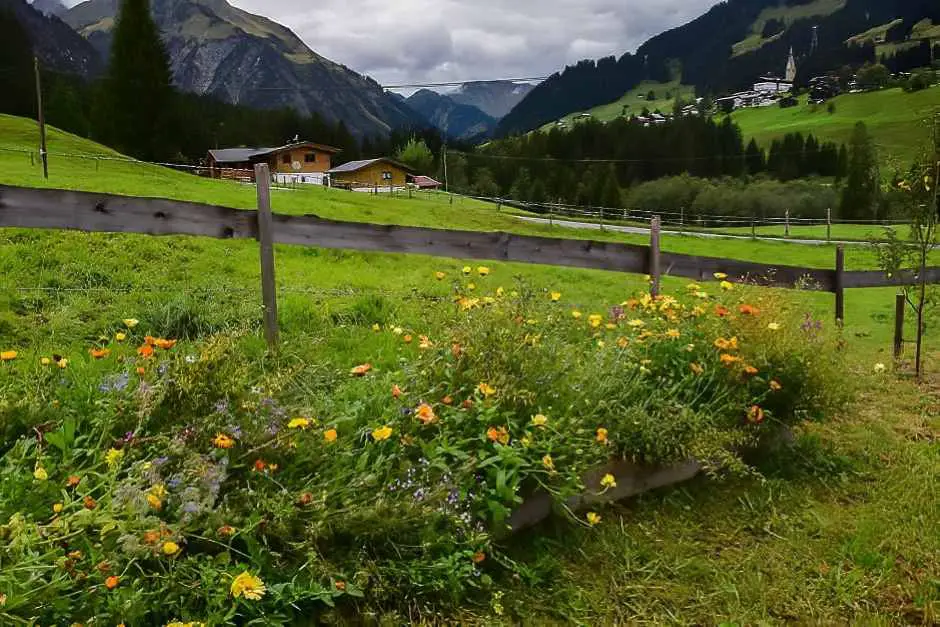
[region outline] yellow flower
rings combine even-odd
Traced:
[[[305,429],[310,428],[311,422],[308,418],[302,417],[298,417],[289,421],[288,425],[287,425],[289,429]]]
[[[65,369],[67,368],[69,363],[68,359],[63,358],[56,362],[57,366],[61,369]]]
[[[46,470],[37,462],[34,468],[33,477],[38,481],[46,481],[48,478],[48,474]]]
[[[733,337],[729,339],[719,338],[715,340],[714,345],[717,349],[724,351],[736,350],[739,348],[738,341],[738,337]]]
[[[503,287],[499,287],[496,291],[496,296],[501,298],[505,295],[505,291]]]
[[[490,275],[490,271],[489,267],[481,266],[477,268],[477,271],[479,275],[484,277]]]
[[[163,504],[159,497],[152,493],[147,495],[147,502],[151,508],[158,511],[162,509]]]
[[[107,462],[109,469],[113,470],[119,466],[124,456],[124,452],[123,449],[116,449],[112,448],[105,454],[105,461]]]
[[[692,370],[695,375],[700,376],[704,373],[704,368],[700,365],[694,362],[690,364],[690,369]]]
[[[336,429],[330,429],[324,432],[324,440],[328,443],[332,443],[336,441],[338,437],[338,433]]]
[[[62,512],[64,508],[64,505],[60,502],[58,502],[53,505],[53,512],[57,514]]]
[[[702,287],[698,284],[693,282],[687,285],[686,288],[688,291],[695,292],[699,291]]]
[[[247,570],[236,577],[233,581],[230,588],[232,596],[236,598],[243,597],[248,600],[256,601],[261,599],[266,592],[266,587],[263,581],[259,577],[251,575]]]
[[[628,326],[632,327],[633,328],[641,328],[645,326],[645,322],[643,320],[639,319],[635,319],[628,322]]]
[[[0,361],[11,361],[17,358],[18,354],[16,351],[5,351],[0,353]]]
[[[485,397],[488,398],[495,395],[498,392],[494,388],[487,383],[481,382],[477,388],[480,393]]]
[[[606,474],[602,479],[600,483],[601,487],[608,489],[612,489],[617,487],[617,484],[615,478],[612,474]]]
[[[589,525],[593,527],[601,523],[601,516],[594,512],[590,512],[586,515],[586,519]]]
[[[721,289],[726,291],[730,291],[734,288],[734,284],[730,282],[726,281],[722,281],[720,284]]]
[[[428,336],[422,335],[420,338],[419,349],[423,350],[427,350],[433,348],[433,344],[430,340]]]
[[[883,363],[877,363],[874,367],[874,372],[877,374],[882,374],[886,372],[887,368],[885,364]]]
[[[698,298],[703,299],[707,299],[709,298],[709,294],[707,292],[703,291],[698,291],[700,292],[696,292],[695,296]]]
[[[720,359],[721,363],[726,366],[730,366],[741,361],[742,358],[728,354],[721,354]]]
[[[468,282],[467,288],[468,290],[473,291],[476,289],[476,285],[474,282],[470,282],[469,284]]]
[[[617,343],[618,347],[622,349],[626,349],[629,345],[629,339],[625,337],[622,337],[618,338]]]
[[[380,332],[381,330],[381,325],[377,323],[376,323],[372,325],[372,330],[375,332]]]
[[[213,444],[216,448],[225,449],[230,449],[234,447],[235,443],[234,439],[227,435],[222,433],[218,433],[213,440]]]
[[[676,329],[668,329],[665,334],[667,338],[674,339],[679,339],[681,335],[680,331]]]
[[[127,339],[127,335],[122,332],[120,332],[115,335],[115,340],[118,342],[123,342]]]
[[[139,321],[136,319],[131,318],[129,319],[124,319],[123,321],[124,325],[128,328],[134,328],[139,325]]]
[[[151,488],[150,493],[157,497],[157,498],[162,499],[167,496],[167,492],[166,488],[164,484],[160,483],[155,485]]]
[[[51,365],[52,361],[49,357],[44,357],[40,359],[40,364],[43,366],[47,366]]]
[[[588,319],[590,325],[594,328],[599,328],[601,325],[603,320],[603,316],[598,314],[591,314]]]
[[[572,317],[577,320],[582,318],[582,314],[583,315],[580,311],[576,310],[572,311]]]
[[[780,324],[775,322],[768,324],[767,329],[773,331],[778,331],[782,328]]]
[[[469,266],[464,266],[462,270],[462,271],[464,275],[467,275],[471,274],[472,270],[473,269]]]
[[[435,276],[438,281],[442,281],[445,277],[446,279],[446,274],[443,272],[439,271],[437,272],[436,272]]]
[[[777,392],[783,389],[783,386],[776,380],[771,380],[769,384],[770,389],[775,392]]]
[[[548,422],[548,417],[542,414],[538,414],[533,417],[531,421],[531,424],[536,427],[545,427]]]
[[[395,326],[392,331],[396,335],[402,335],[405,331],[400,327]]]
[[[560,301],[562,297],[562,293],[558,292],[551,292],[550,295],[550,300],[553,302],[558,302]]]
[[[173,556],[180,552],[180,548],[178,544],[172,541],[168,541],[163,543],[162,547],[162,551],[165,555],[169,556]]]
[[[603,444],[608,444],[608,429],[602,427],[597,429],[596,436],[596,442]]]
[[[384,441],[390,438],[394,430],[389,426],[386,425],[380,428],[373,430],[371,435],[376,442]]]
[[[543,466],[551,472],[555,471],[554,459],[550,455],[546,454],[542,459]]]
[[[728,278],[728,275],[725,273],[718,272],[714,274],[714,278],[717,280],[724,280]]]
[[[505,427],[496,428],[491,426],[486,433],[488,439],[493,442],[496,442],[505,446],[510,442],[510,435],[508,431]]]

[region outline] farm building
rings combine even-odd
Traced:
[[[418,175],[416,176],[409,176],[409,181],[408,182],[417,188],[423,190],[439,190],[443,185],[431,177]]]
[[[388,158],[373,159],[349,162],[328,171],[331,186],[352,189],[386,189],[405,186],[409,176],[413,174],[413,170],[406,165]]]
[[[341,149],[310,142],[297,142],[276,148],[234,148],[209,151],[209,163],[210,173],[213,178],[224,178],[244,180],[254,180],[253,169],[256,163],[268,163],[274,179],[280,183],[295,183],[324,184],[324,174],[331,169],[333,155],[339,153]]]

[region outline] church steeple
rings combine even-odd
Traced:
[[[785,80],[791,83],[795,81],[797,70],[794,54],[792,47],[791,47],[789,52],[789,56],[786,69]]]

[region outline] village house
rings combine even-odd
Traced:
[[[283,183],[325,184],[325,175],[332,167],[332,158],[340,149],[316,143],[300,141],[276,148],[235,148],[210,150],[208,160],[210,175],[214,178],[221,178],[254,181],[253,167],[258,163],[268,163],[274,182]]]
[[[443,185],[438,181],[430,177],[421,175],[408,176],[408,183],[420,190],[439,190]]]
[[[333,187],[339,187],[355,190],[371,191],[376,189],[387,191],[391,189],[405,187],[409,176],[414,174],[413,170],[406,165],[385,157],[380,158],[348,162],[325,172],[329,177],[329,184]]]

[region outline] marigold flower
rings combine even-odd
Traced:
[[[143,376],[146,372],[146,371],[143,367],[139,367],[136,369],[136,373],[140,376]]]
[[[760,310],[752,305],[746,304],[742,304],[739,308],[740,313],[743,315],[757,316],[760,314]]]
[[[510,440],[510,436],[508,430],[504,427],[490,427],[487,431],[487,436],[490,441],[506,446]]]
[[[721,354],[720,359],[721,363],[726,366],[730,366],[741,361],[741,358],[730,354]]]
[[[229,525],[222,525],[217,531],[218,535],[224,537],[230,537],[234,536],[236,532],[235,528]]]
[[[488,398],[495,395],[498,392],[491,386],[487,382],[482,382],[478,385],[477,389],[484,397]]]
[[[462,402],[461,406],[464,410],[468,410],[472,408],[474,404],[473,400],[471,399],[467,399]]]
[[[551,455],[546,454],[542,459],[542,463],[545,468],[551,472],[555,472],[555,466],[554,461]]]
[[[371,434],[374,440],[374,441],[378,442],[386,440],[390,438],[394,430],[389,426],[386,425],[380,428],[373,430]]]
[[[393,398],[397,399],[401,397],[403,393],[400,387],[396,383],[392,388],[391,395],[392,393]]]
[[[338,433],[336,429],[329,429],[324,432],[324,440],[328,443],[332,443],[336,441],[338,437]]]
[[[434,423],[439,419],[430,405],[424,403],[417,408],[415,412],[416,417],[425,425],[429,425]]]
[[[780,324],[775,322],[768,324],[767,329],[773,331],[778,331],[782,328]]]
[[[355,367],[351,369],[350,373],[355,376],[364,376],[373,369],[372,364],[366,363]]]
[[[177,343],[177,340],[171,340],[159,338],[155,340],[154,345],[159,348],[163,350],[169,350],[175,347]]]
[[[162,546],[161,549],[164,555],[171,556],[178,554],[181,550],[180,546],[176,543],[172,541],[165,541]]]
[[[160,537],[160,532],[151,530],[144,533],[143,536],[143,543],[150,545],[155,545],[159,541]]]
[[[608,429],[602,427],[597,429],[596,434],[596,442],[603,444],[608,444],[608,433],[609,435]]]
[[[52,508],[54,513],[58,514],[62,512],[64,508],[64,507],[63,503],[59,502],[58,502],[54,504]]]
[[[617,344],[619,348],[624,349],[628,348],[629,344],[630,343],[628,338],[624,337],[621,337],[617,339]]]
[[[344,592],[346,590],[347,586],[346,582],[341,580],[335,582],[334,586],[336,590],[340,592]]]
[[[105,581],[105,585],[108,590],[112,590],[116,588],[119,584],[120,580],[118,576],[109,576]]]
[[[442,281],[446,277],[446,273],[442,272],[443,271],[439,271],[435,273],[435,277],[438,281]]]
[[[562,293],[558,292],[551,292],[549,296],[550,296],[550,300],[553,302],[558,302],[560,301],[562,297]]]
[[[454,400],[452,396],[448,395],[447,395],[441,399],[441,403],[446,406],[450,406],[453,404]]]
[[[310,428],[311,422],[308,418],[302,417],[298,417],[289,421],[287,425],[289,429],[305,429]]]
[[[728,291],[733,290],[734,286],[734,284],[728,281],[722,281],[720,284],[720,288],[723,290]]]
[[[16,351],[8,351],[0,352],[0,361],[6,362],[14,360],[17,358],[18,354]]]
[[[594,328],[599,328],[601,325],[603,320],[603,316],[598,314],[591,314],[588,319],[590,326]]]
[[[483,563],[486,559],[486,554],[481,551],[477,551],[472,557],[473,563],[478,564]]]
[[[40,364],[43,366],[47,366],[51,365],[52,361],[49,357],[44,357],[40,359]]]
[[[590,512],[586,515],[586,519],[589,525],[593,527],[594,526],[599,525],[602,519],[600,515],[594,512]]]
[[[765,415],[763,409],[757,405],[753,405],[750,409],[747,416],[748,420],[751,424],[760,424],[765,420]]]
[[[105,460],[108,465],[109,469],[113,470],[119,466],[124,456],[124,450],[112,448],[105,454]]]
[[[729,309],[721,305],[717,305],[715,309],[715,313],[717,317],[723,318],[729,316],[731,312]]]
[[[704,368],[699,364],[694,362],[690,364],[690,368],[695,375],[700,376],[704,373]]]
[[[750,365],[746,365],[744,369],[744,373],[749,376],[754,376],[758,374],[759,370],[755,367]]]
[[[88,510],[94,510],[97,506],[97,502],[92,496],[86,495],[83,499],[83,507]]]
[[[48,474],[42,465],[37,462],[34,468],[33,474],[34,478],[38,481],[46,481],[48,478]]]
[[[420,336],[419,349],[423,350],[427,350],[433,348],[433,344],[427,335]]]
[[[66,488],[74,488],[78,486],[81,480],[80,476],[74,475],[70,475],[66,481]]]
[[[636,329],[644,327],[646,323],[643,320],[639,319],[635,319],[628,322],[628,326],[629,326]]]
[[[541,414],[537,414],[531,419],[531,424],[536,427],[545,427],[548,422],[548,417]]]
[[[140,322],[136,319],[130,318],[128,319],[124,319],[123,322],[126,327],[131,329],[136,327],[139,323]]]
[[[158,511],[162,509],[163,504],[159,497],[151,493],[146,496],[149,507],[150,506],[153,509]]]
[[[680,338],[682,333],[677,329],[670,329],[665,332],[665,335],[667,338],[675,340]]]
[[[402,337],[404,344],[411,344],[413,341],[413,336],[411,334],[407,334]]]
[[[489,275],[490,273],[490,268],[483,266],[477,267],[477,271],[479,275],[484,277]]]
[[[63,370],[67,368],[69,364],[69,360],[65,358],[62,358],[56,362],[57,367]]]
[[[140,346],[137,350],[138,355],[146,359],[151,358],[154,354],[154,350],[152,346],[148,344],[143,344],[145,345]]]
[[[737,337],[733,337],[728,339],[723,338],[719,338],[714,341],[714,345],[717,349],[725,351],[737,350],[739,348],[738,339]]]
[[[261,599],[266,592],[266,587],[263,581],[258,577],[251,574],[247,571],[245,571],[233,579],[230,589],[231,593],[234,598],[238,598],[243,597],[248,600],[256,601]]]
[[[229,436],[222,433],[218,433],[215,437],[212,442],[215,447],[221,449],[232,449],[235,445],[235,440]]]
[[[255,461],[253,465],[254,471],[259,472],[263,472],[267,466],[266,462],[260,458]]]
[[[728,278],[728,274],[720,272],[717,272],[713,275],[716,280],[724,280]]]
[[[770,389],[775,392],[781,391],[783,388],[782,384],[780,383],[776,380],[770,380],[769,385]]]

